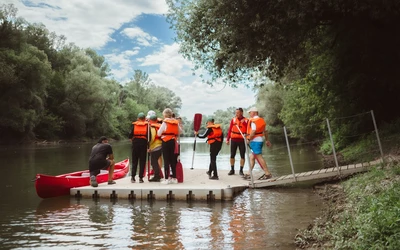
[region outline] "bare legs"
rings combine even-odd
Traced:
[[[113,180],[113,176],[114,172],[115,162],[114,160],[110,160],[110,163],[108,177],[108,182],[114,181]]]
[[[256,158],[259,163],[262,169],[264,170],[265,174],[266,175],[270,175],[270,173],[268,169],[267,165],[264,159],[261,154],[253,155],[255,154],[250,154],[250,170],[248,171],[252,171],[255,165]]]

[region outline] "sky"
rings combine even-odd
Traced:
[[[174,40],[175,34],[166,20],[165,15],[169,10],[165,0],[117,0],[109,1],[87,0],[2,0],[4,4],[13,3],[18,10],[17,15],[32,23],[43,23],[49,31],[57,34],[66,36],[67,42],[71,42],[81,48],[91,48],[97,51],[99,55],[104,56],[111,69],[111,77],[123,84],[131,79],[136,69],[147,73],[152,82],[156,85],[167,87],[182,99],[182,106],[179,114],[190,119],[196,112],[205,115],[211,115],[218,109],[225,110],[229,107],[240,107],[247,108],[255,103],[255,93],[250,89],[244,87],[232,88],[221,83],[215,83],[212,87],[203,82],[199,75],[208,73],[200,72],[193,76],[193,64],[178,53],[180,45]]]

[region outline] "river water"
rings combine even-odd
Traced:
[[[116,201],[102,200],[98,201],[61,197],[43,200],[36,195],[33,179],[38,172],[53,175],[86,169],[92,144],[77,144],[13,147],[0,147],[0,153],[2,160],[2,182],[0,192],[2,200],[0,204],[0,249],[295,249],[294,238],[299,229],[305,229],[314,218],[319,216],[323,208],[321,199],[312,191],[310,183],[285,187],[251,190],[246,190],[232,201],[226,202],[198,202],[136,201],[120,200]],[[264,156],[273,175],[277,176],[291,173],[288,152],[283,140],[272,138],[273,148],[264,150]],[[290,147],[296,172],[307,171],[321,168],[322,160],[311,147],[303,146]],[[198,138],[194,160],[194,168],[207,170],[209,162],[208,145]],[[193,138],[181,138],[181,161],[185,171],[190,171],[193,154]],[[130,142],[111,142],[116,160],[123,160],[131,155]],[[224,144],[217,161],[218,169],[229,170],[229,146]],[[239,155],[236,155],[236,169],[238,169]],[[254,171],[261,171],[257,165]]]

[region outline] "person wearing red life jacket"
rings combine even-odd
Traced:
[[[162,141],[162,148],[164,163],[164,173],[165,179],[161,184],[177,184],[178,182],[176,175],[177,158],[175,154],[175,148],[179,134],[182,133],[182,130],[178,120],[174,119],[172,110],[170,108],[166,108],[163,112],[164,119],[157,133],[157,135],[161,137]],[[172,176],[169,175],[171,168]]]
[[[147,153],[148,143],[148,139],[151,137],[149,129],[149,125],[145,118],[145,113],[139,112],[137,121],[133,122],[130,131],[129,138],[132,142],[132,165],[131,182],[135,184],[136,180],[135,177],[137,173],[137,166],[139,162],[139,182],[142,183],[144,182],[143,179],[145,169]]]
[[[217,156],[221,149],[224,135],[220,124],[214,124],[214,119],[210,117],[207,121],[207,130],[201,135],[200,136],[196,130],[194,135],[200,138],[206,138],[207,136],[207,142],[210,146],[210,161],[209,170],[206,172],[211,180],[217,180],[219,179],[217,170],[217,166],[216,162]]]
[[[243,116],[243,108],[237,108],[235,112],[235,117],[231,120],[227,135],[226,142],[229,146],[230,143],[230,159],[231,169],[228,175],[231,175],[235,174],[234,166],[235,164],[235,158],[238,147],[239,148],[240,156],[240,169],[239,174],[244,176],[243,169],[245,162],[245,150],[246,144],[242,134],[245,135],[247,131],[246,132],[248,121],[248,119]]]
[[[264,144],[264,140],[267,147],[271,147],[271,143],[268,139],[268,132],[266,129],[266,123],[264,119],[258,116],[258,112],[257,108],[253,107],[248,110],[250,116],[248,125],[247,130],[247,142],[250,146],[253,153],[250,156],[250,167],[249,171],[252,171],[255,165],[256,158],[264,172],[264,175],[259,178],[260,180],[263,179],[263,180],[272,178],[272,175],[268,169],[267,165],[262,155],[262,149]],[[247,179],[251,175],[246,175]]]

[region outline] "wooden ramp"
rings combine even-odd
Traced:
[[[372,166],[382,163],[382,159],[377,160],[365,163],[361,163],[344,166],[322,169],[307,172],[299,173],[292,174],[266,180],[254,180],[254,188],[259,188],[287,184],[305,181],[316,180],[321,180],[332,177],[338,176],[342,177],[356,173],[366,171]],[[251,186],[251,182],[249,185]]]

